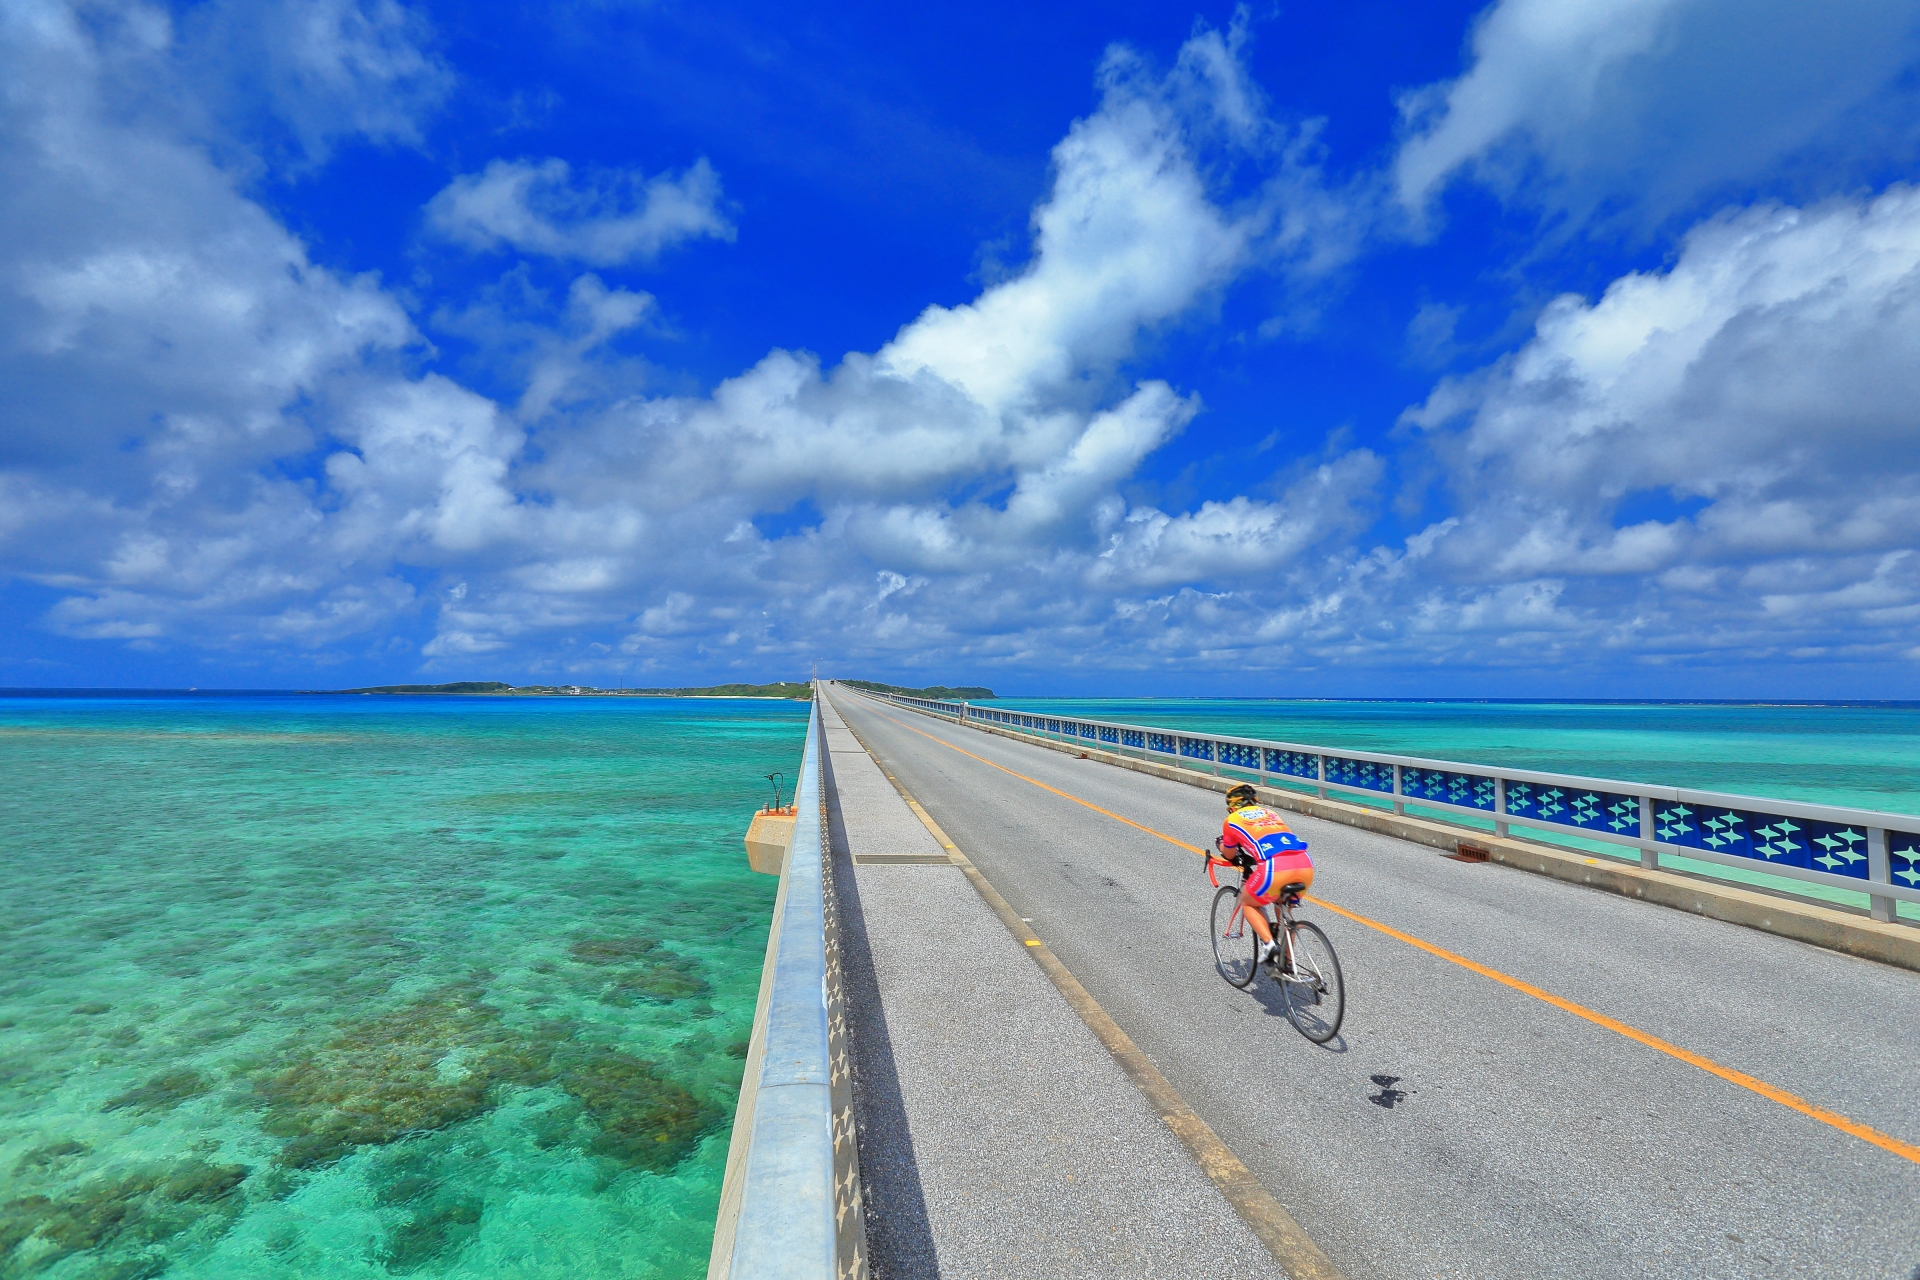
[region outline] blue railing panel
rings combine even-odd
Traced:
[[[1178,738],[1179,746],[1179,754],[1183,757],[1210,761],[1214,759],[1213,742],[1209,739],[1188,737],[1181,734]]]
[[[1775,867],[1796,867],[1865,880],[1868,874],[1867,833],[1865,825],[1842,824],[1741,809],[1662,802],[1655,805],[1655,835],[1661,842],[1752,859]]]
[[[1261,750],[1257,747],[1231,742],[1218,743],[1219,760],[1221,764],[1257,772],[1262,770]]]
[[[1393,769],[1391,765],[1328,754],[1326,758],[1327,781],[1350,787],[1388,793],[1393,792]]]
[[[1265,748],[1266,771],[1294,777],[1318,780],[1318,754],[1283,749]]]
[[[1427,800],[1491,812],[1496,808],[1497,784],[1493,777],[1444,770],[1408,767],[1403,769],[1402,792],[1405,798]]]
[[[1620,837],[1635,837],[1639,831],[1639,796],[1565,786],[1519,781],[1508,783],[1506,790],[1506,812],[1510,815],[1591,831],[1603,831]]]
[[[1909,888],[1920,889],[1920,834],[1892,831],[1888,831],[1888,847],[1892,881],[1905,884]]]

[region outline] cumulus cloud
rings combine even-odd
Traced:
[[[351,138],[413,146],[422,142],[422,125],[452,90],[456,77],[431,48],[430,26],[423,14],[393,0],[217,0],[186,12],[179,49],[193,86],[243,118],[265,108],[306,163],[322,162],[340,139]]]
[[[1432,564],[1463,591],[1553,582],[1566,605],[1587,604],[1594,619],[1639,618],[1679,642],[1783,649],[1787,639],[1846,628],[1856,643],[1890,652],[1901,642],[1890,612],[1920,604],[1910,553],[1920,536],[1920,190],[1898,185],[1873,200],[1834,200],[1803,208],[1768,206],[1730,212],[1694,228],[1671,269],[1622,276],[1596,302],[1569,295],[1548,306],[1523,349],[1470,377],[1448,380],[1405,418],[1447,469],[1462,514],[1435,544]],[[1649,503],[1669,509],[1664,517],[1633,514]]]
[[[1373,533],[1399,458],[1342,446],[1235,475],[1225,491],[1177,505],[1137,485],[1144,464],[1205,412],[1200,395],[1137,369],[1151,336],[1204,313],[1238,278],[1271,269],[1311,288],[1350,257],[1362,232],[1336,214],[1367,202],[1330,186],[1314,162],[1314,129],[1277,122],[1244,72],[1244,28],[1198,31],[1169,69],[1117,50],[1100,67],[1100,101],[1054,148],[1052,187],[1032,213],[1032,259],[964,304],[927,307],[876,349],[835,360],[779,349],[703,394],[659,394],[646,365],[609,347],[657,322],[657,300],[582,273],[551,303],[515,274],[432,323],[484,341],[515,394],[492,399],[434,369],[403,305],[379,280],[326,269],[246,191],[245,173],[185,115],[131,109],[118,88],[132,75],[198,92],[166,23],[89,24],[57,5],[1,9],[0,179],[0,568],[59,592],[45,625],[81,640],[339,658],[412,628],[428,671],[469,671],[476,662],[615,680],[708,669],[776,671],[819,651],[895,669],[935,656],[944,670],[1223,667],[1297,674],[1349,665],[1548,665],[1612,654],[1639,660],[1904,653],[1919,607],[1920,193],[1898,186],[1875,198],[1740,208],[1696,226],[1672,264],[1548,306],[1522,350],[1439,387],[1406,415],[1393,450],[1446,478],[1445,509],[1411,537]],[[581,176],[555,161],[497,161],[434,198],[428,225],[467,245],[597,264],[640,262],[691,236],[731,236],[713,172]],[[1409,190],[1492,160],[1509,132],[1445,134],[1479,98],[1441,95],[1418,136],[1468,138]],[[327,106],[346,78],[315,76],[315,138],[408,136],[376,111]],[[1668,47],[1663,36],[1591,77],[1602,101],[1627,67]],[[1477,75],[1506,48],[1483,28]],[[1453,321],[1442,307],[1425,324],[1439,350]]]
[[[1577,219],[1617,212],[1643,227],[1755,181],[1791,176],[1795,159],[1817,144],[1821,174],[1829,182],[1852,161],[1882,155],[1891,142],[1910,152],[1912,100],[1901,81],[1920,58],[1920,15],[1905,0],[1869,0],[1841,6],[1814,6],[1779,0],[1500,0],[1478,18],[1471,36],[1471,65],[1461,77],[1407,94],[1401,102],[1407,133],[1393,164],[1399,199],[1417,213],[1456,175],[1473,174],[1511,197]]]
[[[161,38],[129,51],[62,8],[9,39],[16,72],[0,216],[14,236],[0,270],[0,319],[15,387],[0,474],[0,552],[8,568],[66,592],[46,621],[66,635],[147,645],[273,646],[316,653],[385,635],[411,615],[431,624],[422,656],[446,664],[498,653],[605,666],[796,653],[859,616],[862,636],[894,653],[957,645],[1009,652],[1036,612],[1096,633],[1112,600],[1148,585],[1222,577],[1283,560],[1346,526],[1310,517],[1365,502],[1377,472],[1344,464],[1305,484],[1312,500],[1240,500],[1169,513],[1121,494],[1142,463],[1202,410],[1197,397],[1125,372],[1141,334],[1175,323],[1248,269],[1276,263],[1316,271],[1283,192],[1313,183],[1294,136],[1270,121],[1238,64],[1237,34],[1201,31],[1166,73],[1118,51],[1101,68],[1101,102],[1056,148],[1054,189],[1035,211],[1032,261],[966,305],[929,308],[881,348],[828,365],[806,352],[776,351],[705,396],[639,396],[646,372],[607,358],[609,339],[652,322],[654,299],[579,276],[552,325],[531,325],[503,292],[435,321],[506,347],[526,390],[511,410],[437,373],[413,374],[396,357],[420,347],[407,314],[377,281],[324,270],[169,113],[126,118],[111,85],[132,59],[154,80],[183,74]],[[703,162],[677,176],[587,175],[552,161],[496,163],[447,187],[428,207],[429,225],[458,241],[595,263],[640,261],[691,235],[730,236],[713,171]],[[1228,198],[1199,148],[1223,149],[1267,174],[1251,197]],[[324,110],[378,139],[402,134],[378,118]],[[308,86],[324,108],[334,80]]]
[[[508,249],[602,266],[651,261],[671,246],[699,237],[733,241],[736,231],[723,212],[719,177],[704,157],[678,175],[661,174],[651,178],[630,170],[591,174],[576,182],[568,162],[550,157],[539,162],[494,160],[479,174],[459,176],[427,204],[427,225],[443,237],[476,250]]]

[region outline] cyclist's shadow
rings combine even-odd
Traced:
[[[1287,1030],[1294,1031],[1288,1016],[1286,1001],[1278,980],[1263,972],[1246,990],[1267,1015],[1287,1024]],[[1344,1054],[1349,1050],[1342,1031],[1323,1043],[1313,1046],[1337,1054]],[[1301,1037],[1304,1043],[1313,1044]]]

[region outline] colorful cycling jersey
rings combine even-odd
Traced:
[[[1223,826],[1221,845],[1227,851],[1241,849],[1264,862],[1282,854],[1305,852],[1308,843],[1292,832],[1276,812],[1259,804],[1244,807],[1229,814]]]

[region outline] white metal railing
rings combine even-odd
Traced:
[[[821,765],[824,742],[817,687],[795,799],[796,822],[782,869],[753,1033],[745,1066],[708,1273],[709,1280],[830,1280],[867,1277],[867,1263],[830,859],[826,856]]]
[[[1404,814],[1407,802],[1446,816],[1473,816],[1492,821],[1494,835],[1505,836],[1516,826],[1635,848],[1644,867],[1655,868],[1662,853],[1868,894],[1872,919],[1895,920],[1897,899],[1920,903],[1920,816],[1296,743],[1187,732],[1173,729],[986,707],[859,690],[865,695],[976,727],[993,726],[1150,759],[1313,789],[1323,799],[1333,792],[1390,800],[1394,812]]]

